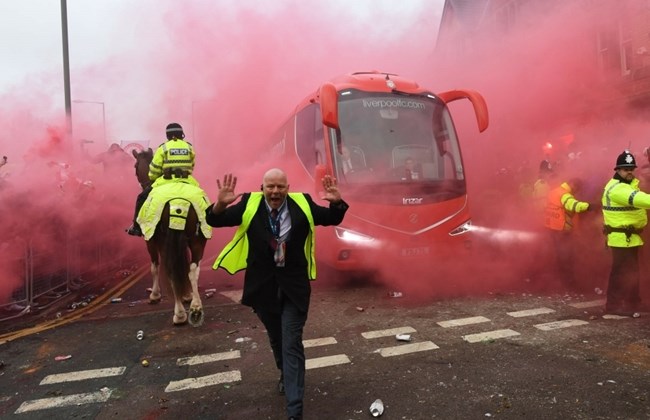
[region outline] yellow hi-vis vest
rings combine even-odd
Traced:
[[[171,139],[161,145],[156,151],[150,164],[148,176],[151,181],[154,181],[163,175],[164,169],[173,169],[178,168],[184,170],[189,176],[193,172],[195,161],[195,151],[190,143],[180,139]]]
[[[263,197],[263,193],[259,192],[252,192],[249,198],[244,212],[242,216],[242,221],[235,233],[233,238],[224,248],[220,253],[213,265],[213,271],[222,268],[232,275],[239,271],[246,269],[249,248],[248,239],[246,233],[253,217],[256,212]],[[310,226],[310,230],[305,242],[304,249],[306,259],[308,263],[308,274],[310,280],[316,280],[314,221],[309,204],[302,193],[289,193],[288,196],[293,199],[307,217]]]
[[[644,242],[638,231],[646,226],[647,222],[647,213],[646,209],[650,208],[650,195],[639,190],[639,179],[635,178],[629,185],[616,179],[611,179],[605,187],[602,199],[602,210],[607,237],[607,245],[611,247],[627,247],[642,246]],[[619,231],[621,229],[629,229],[629,234]],[[616,231],[607,231],[613,228]]]
[[[589,207],[588,203],[576,200],[572,193],[570,186],[566,182],[549,192],[545,209],[544,220],[544,226],[552,230],[561,231],[568,231],[572,229],[573,225],[573,217],[575,213],[580,213],[586,211]]]
[[[542,212],[546,203],[547,198],[550,188],[549,184],[546,180],[542,179],[538,179],[533,185],[532,197],[534,209]]]

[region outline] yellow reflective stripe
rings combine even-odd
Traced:
[[[251,193],[244,212],[242,216],[242,221],[235,233],[232,240],[227,244],[216,259],[212,268],[216,270],[221,267],[225,269],[228,273],[233,274],[246,268],[247,266],[248,249],[249,247],[246,233],[251,221],[259,206],[262,196],[261,192]]]
[[[289,193],[289,195],[298,205],[306,216],[309,222],[310,230],[304,246],[305,256],[308,263],[308,272],[310,280],[315,280],[317,272],[316,270],[315,253],[314,221],[309,205],[303,193]]]

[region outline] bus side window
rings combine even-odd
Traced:
[[[310,104],[302,110],[296,115],[296,148],[298,156],[307,170],[312,174],[316,165],[320,159],[324,159],[322,152],[324,142],[323,138],[322,123],[320,120],[320,107],[316,104]]]
[[[316,164],[325,164],[326,162],[324,147],[325,148],[324,142],[322,125],[317,125],[316,130],[314,134],[314,140],[316,160]]]

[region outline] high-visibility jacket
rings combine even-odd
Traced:
[[[650,195],[639,190],[639,179],[635,178],[631,183],[622,182],[614,177],[605,186],[602,198],[602,208],[608,247],[629,247],[640,246],[644,243],[640,235],[641,231],[647,224],[647,214],[646,209],[650,208]]]
[[[543,210],[545,205],[550,187],[548,182],[546,180],[539,178],[533,185],[532,197],[533,201],[533,205],[536,210],[541,211]]]
[[[195,153],[191,144],[183,140],[174,138],[160,145],[156,151],[150,164],[148,176],[150,180],[154,182],[154,187],[163,183],[172,182],[187,182],[199,187],[198,183],[192,175],[195,162]],[[162,175],[168,170],[174,171],[176,169],[182,170],[187,177],[179,177],[173,176],[166,180]]]
[[[259,192],[251,193],[242,216],[242,222],[236,231],[232,240],[223,249],[213,264],[213,269],[216,270],[221,267],[231,274],[233,274],[246,268],[247,264],[249,246],[248,243],[248,238],[246,233],[263,197],[263,193]],[[315,251],[314,225],[314,219],[308,202],[302,193],[288,193],[288,196],[296,203],[306,216],[309,222],[310,230],[304,245],[305,257],[308,263],[308,275],[310,280],[315,280],[316,276]]]
[[[589,203],[578,201],[573,195],[570,186],[565,182],[560,185],[549,192],[544,212],[544,226],[552,230],[561,231],[570,231],[573,226],[573,218],[576,213],[580,213],[589,209]]]

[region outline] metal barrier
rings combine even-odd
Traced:
[[[21,256],[9,259],[3,258],[3,265],[8,264],[14,282],[8,301],[0,300],[0,322],[16,318],[34,311],[45,309],[88,284],[99,281],[112,281],[118,275],[122,277],[131,273],[141,262],[141,256],[132,249],[133,241],[127,242],[130,238],[125,238],[121,230],[117,234],[113,231],[108,233],[97,233],[82,235],[73,235],[68,232],[58,236],[55,232],[48,237],[39,237],[38,245],[32,241],[24,242],[19,238],[0,244],[0,251],[3,247],[23,250]],[[144,250],[144,243],[139,243],[140,249]]]
[[[7,265],[4,270],[10,269],[13,267],[17,269],[21,266],[23,267],[23,276],[17,275],[21,281],[12,292],[7,303],[0,304],[0,321],[16,318],[30,312],[31,308],[30,299],[30,285],[28,273],[29,271],[30,250],[27,246],[23,246],[23,257],[11,258],[6,261]]]
[[[67,287],[67,254],[68,242],[65,237],[58,239],[55,232],[48,237],[40,237],[37,245],[31,240],[29,244],[30,260],[30,287],[31,293],[30,298],[32,306],[36,300],[40,299],[40,303],[39,307],[44,308],[48,307],[51,303],[67,295],[70,291]]]

